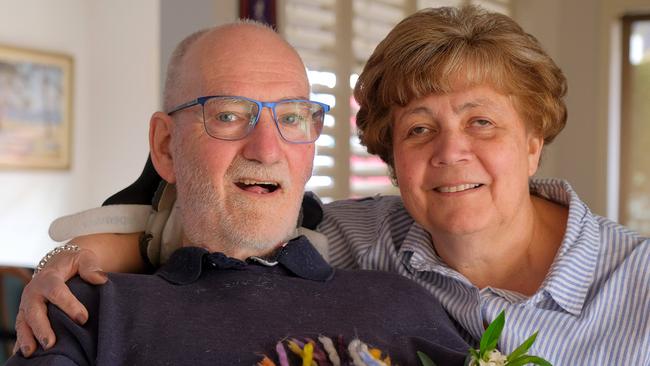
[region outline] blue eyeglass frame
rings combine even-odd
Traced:
[[[166,113],[171,116],[172,114],[197,105],[201,105],[202,109],[204,129],[208,135],[214,138],[226,141],[235,141],[243,139],[249,135],[251,131],[255,128],[260,119],[261,114],[264,107],[269,108],[271,111],[274,123],[282,139],[288,143],[297,144],[305,144],[312,143],[318,139],[322,131],[322,126],[318,132],[318,136],[312,141],[299,141],[299,142],[287,140],[282,133],[279,126],[276,115],[275,108],[276,104],[291,102],[304,102],[315,103],[322,107],[324,113],[328,113],[331,107],[327,104],[316,101],[301,99],[288,99],[275,102],[264,102],[241,96],[216,95],[214,96],[206,96],[200,97],[177,106]],[[236,139],[226,139],[213,136],[208,133],[205,123],[204,105],[209,100],[214,98],[238,98],[255,103],[258,107],[258,112],[255,120],[249,128],[246,134],[240,138]]]

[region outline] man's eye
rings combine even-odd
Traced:
[[[238,116],[234,113],[230,112],[224,112],[217,114],[216,121],[228,123],[237,121],[238,120]]]
[[[491,121],[484,119],[476,119],[471,122],[471,125],[479,127],[488,127],[492,125],[493,125]]]
[[[297,114],[288,114],[281,116],[281,117],[279,122],[284,125],[291,126],[298,124],[304,121],[306,119],[302,116]]]

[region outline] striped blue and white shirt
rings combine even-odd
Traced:
[[[418,282],[439,298],[446,310],[468,333],[469,339],[477,342],[484,330],[484,322],[490,322],[504,309],[506,313],[506,324],[498,347],[507,354],[536,331],[540,331],[529,353],[544,357],[555,365],[650,365],[650,239],[641,236],[605,218],[593,215],[566,181],[545,179],[531,181],[531,193],[569,207],[567,230],[558,253],[543,284],[533,296],[528,297],[515,292],[494,288],[477,288],[462,275],[445,264],[435,253],[428,233],[409,216],[398,196],[385,196],[335,202],[324,206],[324,218],[318,229],[329,238],[331,263],[338,267],[383,270],[399,273]]]

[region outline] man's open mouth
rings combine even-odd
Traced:
[[[442,193],[456,193],[478,188],[482,186],[483,186],[483,184],[477,183],[470,183],[468,184],[463,184],[452,186],[442,186],[434,188],[435,191]]]
[[[259,181],[251,179],[241,179],[234,184],[241,189],[251,193],[266,194],[275,192],[276,190],[280,188],[280,184],[276,182],[270,181]]]

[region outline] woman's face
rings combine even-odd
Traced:
[[[529,132],[513,106],[511,98],[488,86],[472,86],[444,95],[430,95],[411,102],[407,106],[394,111],[393,148],[396,175],[405,206],[415,220],[432,234],[459,235],[477,234],[489,229],[507,228],[522,206],[529,200],[528,178],[536,172],[544,139]]]

